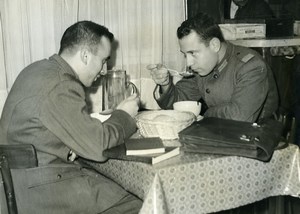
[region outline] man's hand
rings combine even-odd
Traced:
[[[152,78],[156,84],[163,86],[165,86],[169,85],[170,81],[170,77],[168,69],[164,66],[160,64],[151,64],[147,66],[147,69],[151,71],[151,74]]]
[[[116,109],[122,110],[126,112],[132,117],[134,118],[138,113],[139,107],[140,99],[137,94],[133,94],[124,100],[118,105]]]

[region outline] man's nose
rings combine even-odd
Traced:
[[[186,66],[189,67],[192,65],[193,65],[193,58],[191,56],[187,55],[186,58]]]
[[[99,75],[106,75],[107,74],[107,70],[106,69],[102,69],[99,73]]]

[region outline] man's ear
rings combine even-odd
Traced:
[[[210,48],[214,51],[216,52],[220,52],[219,51],[221,48],[221,43],[219,39],[215,37],[211,39],[209,43]]]
[[[80,58],[82,62],[86,65],[87,65],[90,59],[90,53],[86,48],[82,48],[80,51]]]

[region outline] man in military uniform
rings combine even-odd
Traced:
[[[254,122],[262,118],[271,117],[276,110],[278,105],[278,97],[276,85],[271,71],[269,67],[258,53],[253,50],[243,47],[236,46],[224,40],[221,30],[211,17],[203,13],[198,14],[198,15],[183,22],[177,31],[177,35],[181,52],[185,55],[187,67],[192,70],[195,75],[191,77],[184,77],[174,85],[168,69],[163,66],[150,66],[152,78],[158,86],[155,97],[160,107],[164,109],[171,109],[174,102],[182,100],[192,100],[197,101],[201,100],[206,104],[207,109],[204,113],[204,117],[213,117],[224,118],[242,121]]]
[[[80,164],[80,160],[85,159],[98,162],[102,162],[108,159],[102,155],[103,150],[121,144],[136,131],[136,124],[134,118],[138,112],[139,97],[133,95],[122,102],[105,122],[90,117],[87,110],[84,89],[91,86],[95,78],[106,73],[103,69],[111,53],[111,45],[115,36],[105,27],[90,21],[79,21],[68,28],[63,35],[59,52],[46,59],[35,62],[27,67],[20,73],[11,89],[6,101],[0,121],[0,143],[5,144],[32,144],[37,152],[38,166],[33,168],[13,170],[12,174],[18,210],[25,214],[71,214],[78,213],[93,214],[97,213],[106,214],[129,214],[138,213],[142,205],[142,201],[106,177]]]

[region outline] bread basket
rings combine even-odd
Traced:
[[[190,125],[194,122],[196,118],[194,114],[190,112],[183,112],[172,110],[155,110],[151,111],[146,111],[141,113],[136,116],[137,125],[139,129],[140,133],[143,137],[159,137],[162,139],[174,139],[178,138],[178,132]]]

